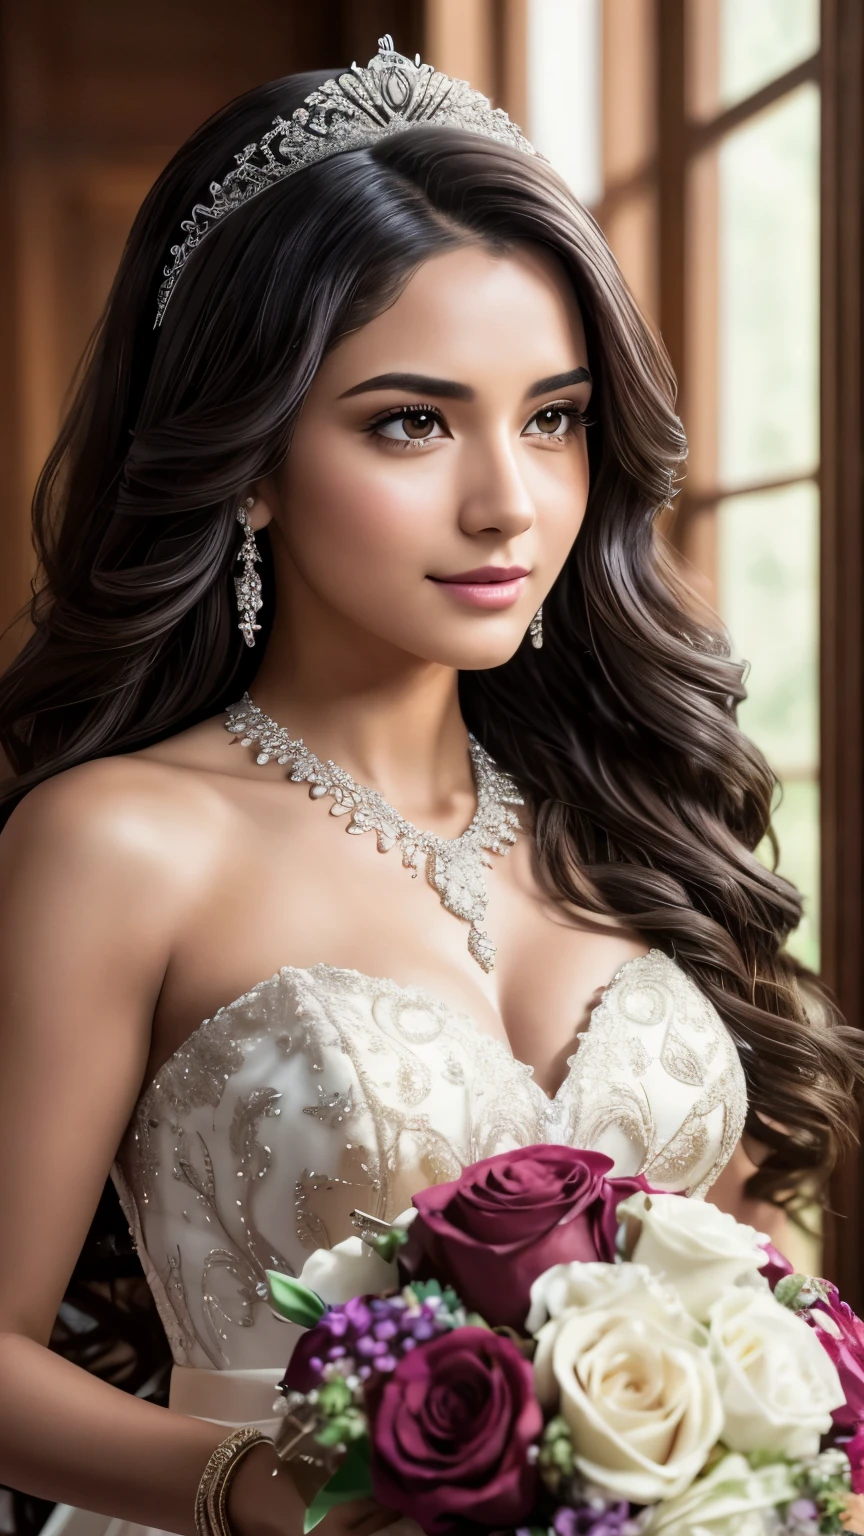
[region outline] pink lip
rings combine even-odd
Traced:
[[[528,569],[516,565],[508,567],[498,566],[490,564],[446,577],[440,578],[434,577],[430,578],[448,584],[461,584],[500,583],[509,581],[529,575]]]
[[[446,578],[430,578],[453,594],[458,600],[471,606],[492,610],[504,609],[514,604],[521,594],[528,571],[520,566],[502,567],[489,565]]]

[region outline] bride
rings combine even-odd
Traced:
[[[265,1268],[298,1273],[310,1251],[350,1236],[353,1207],[390,1219],[422,1188],[481,1156],[542,1140],[598,1148],[661,1187],[716,1199],[773,1234],[805,1181],[822,1183],[847,1142],[861,1051],[818,982],[782,946],[801,916],[798,892],[753,856],[768,827],[774,774],[734,719],[745,690],[725,632],[680,581],[654,529],[685,454],[667,357],[635,307],[597,227],[514,126],[473,91],[399,57],[386,38],[375,61],[345,77],[295,76],[253,90],[207,122],[176,155],[140,211],[68,416],[36,491],[35,534],[44,577],[31,605],[35,632],[0,682],[0,740],[15,774],[3,784],[0,1082],[0,1481],[59,1504],[51,1529],[196,1533],[195,1494],[210,1456],[240,1424],[268,1425],[291,1334],[267,1308]],[[110,1169],[176,1361],[168,1410],[117,1390],[47,1348],[53,1321]],[[290,1536],[302,1530],[303,1500],[270,1447],[258,1443],[236,1466],[227,1509],[236,1536]],[[386,1528],[394,1513],[364,1501],[328,1515],[321,1535]]]

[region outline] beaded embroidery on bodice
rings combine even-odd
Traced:
[[[551,1099],[508,1046],[420,989],[321,964],[305,968],[285,967],[207,1019],[159,1070],[137,1105],[111,1171],[177,1364],[228,1368],[269,1367],[287,1357],[285,1327],[267,1308],[266,1268],[298,1274],[310,1251],[351,1236],[350,1211],[355,1207],[388,1220],[406,1208],[419,1188],[457,1176],[463,1166],[500,1151],[545,1141],[608,1152],[618,1173],[643,1172],[654,1185],[702,1197],[725,1164],[741,1134],[746,1110],[746,1083],[735,1045],[713,1005],[675,962],[657,948],[622,965],[605,989]]]

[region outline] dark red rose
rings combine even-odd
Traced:
[[[536,1473],[526,1454],[543,1429],[542,1411],[534,1395],[532,1366],[509,1340],[480,1327],[456,1328],[403,1357],[384,1386],[374,1408],[371,1425],[371,1465],[374,1496],[379,1502],[414,1518],[431,1536],[516,1526],[531,1513],[537,1489]]]
[[[614,1260],[618,1203],[637,1191],[651,1188],[642,1177],[609,1179],[605,1176],[614,1164],[606,1155],[555,1145],[538,1145],[493,1156],[466,1168],[456,1181],[431,1187],[412,1197],[419,1213],[408,1229],[408,1239],[397,1255],[402,1281],[433,1278],[451,1284],[465,1305],[491,1324],[523,1329],[533,1281],[555,1263]]]

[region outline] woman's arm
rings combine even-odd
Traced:
[[[85,764],[41,785],[20,802],[0,837],[0,1451],[0,1481],[33,1495],[188,1536],[194,1536],[193,1503],[203,1467],[227,1430],[142,1401],[89,1375],[47,1348],[54,1319],[143,1080],[150,1047],[152,1018],[176,933],[206,871],[209,841],[200,834],[201,819],[153,766],[119,758]],[[242,1462],[229,1506],[241,1536],[301,1532],[303,1503],[270,1447],[261,1447]],[[387,1523],[371,1501],[353,1512],[365,1532]],[[345,1517],[326,1522],[322,1530],[342,1530]]]

